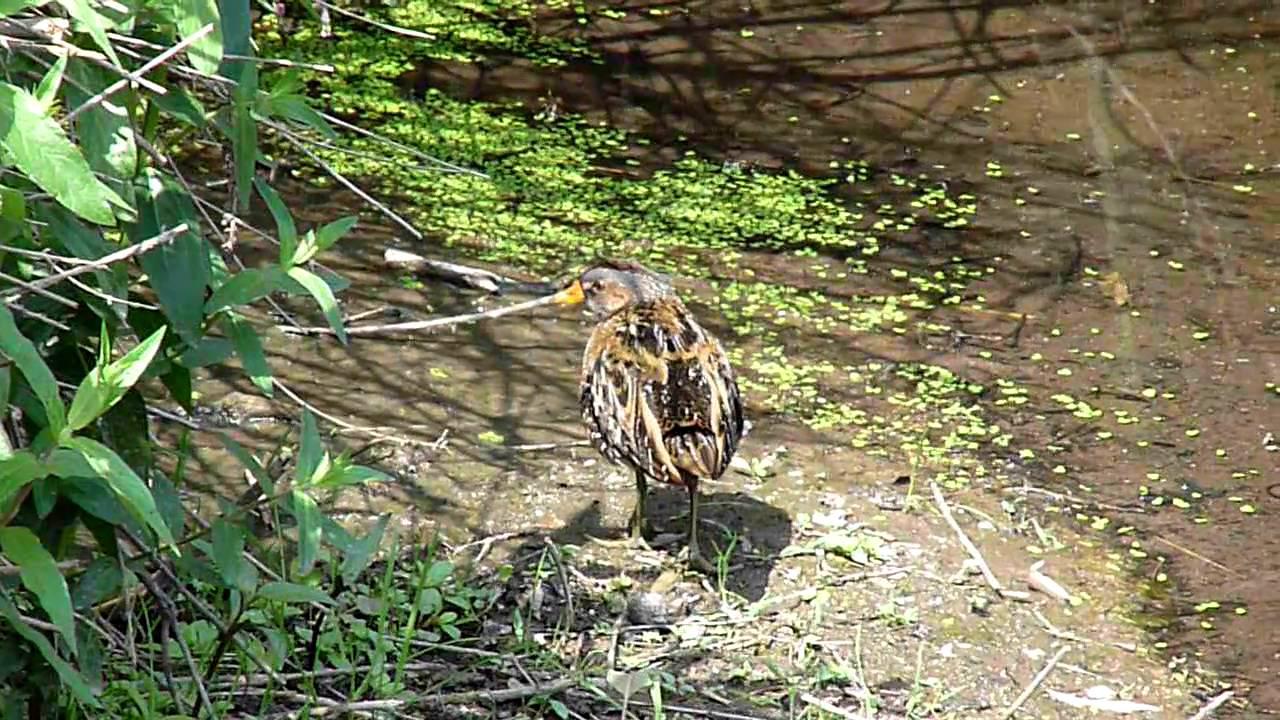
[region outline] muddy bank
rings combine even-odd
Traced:
[[[974,5],[702,1],[679,7],[630,2],[623,17],[540,17],[538,32],[587,39],[603,60],[553,70],[518,59],[493,58],[481,65],[430,63],[404,79],[408,86],[445,88],[466,97],[522,99],[534,110],[582,113],[656,139],[649,148],[632,148],[642,166],[661,166],[689,147],[731,163],[825,174],[834,162],[860,157],[886,169],[926,170],[972,189],[982,205],[978,225],[956,239],[932,229],[883,241],[925,264],[956,256],[1004,260],[995,273],[971,290],[990,308],[1026,314],[1026,323],[1000,315],[977,313],[954,321],[950,340],[897,348],[901,356],[933,346],[936,360],[973,378],[1009,380],[1029,389],[1032,401],[1001,409],[1036,458],[1021,462],[1038,485],[1084,496],[1059,508],[1066,522],[1097,528],[1092,536],[1118,559],[1136,559],[1153,627],[1175,662],[1207,659],[1237,679],[1258,708],[1280,709],[1280,642],[1270,630],[1280,619],[1277,547],[1270,517],[1277,513],[1275,424],[1280,353],[1276,300],[1280,269],[1273,251],[1280,128],[1275,74],[1280,63],[1280,16],[1269,2]]]
[[[701,271],[680,286],[737,354],[755,427],[742,451],[749,468],[711,489],[710,516],[747,542],[734,591],[752,601],[817,589],[848,604],[812,621],[821,648],[837,647],[874,607],[884,671],[857,674],[863,685],[917,675],[929,662],[957,700],[942,709],[957,714],[1007,706],[1067,633],[1107,640],[1063,661],[1088,673],[1059,682],[1070,691],[1098,682],[1123,685],[1178,718],[1228,685],[1251,702],[1240,714],[1280,708],[1276,671],[1277,573],[1274,439],[1280,349],[1275,242],[1278,16],[1264,3],[1116,4],[1087,13],[1075,4],[952,5],[704,2],[681,7],[636,2],[617,13],[536,19],[537,32],[583,38],[606,60],[554,68],[492,57],[479,65],[431,64],[401,79],[406,89],[446,88],[455,96],[524,101],[532,124],[575,113],[646,136],[589,169],[626,182],[650,178],[690,149],[734,168],[850,174],[833,193],[866,215],[880,253],[863,257],[864,246],[746,243],[710,272],[707,252],[684,249]],[[574,376],[585,327],[577,317],[541,313],[518,322],[469,326],[425,338],[360,341],[347,350],[323,340],[271,335],[272,364],[290,388],[334,418],[339,436],[369,453],[401,475],[398,485],[343,501],[354,518],[392,510],[407,534],[440,530],[453,542],[526,531],[587,548],[586,535],[616,532],[629,507],[628,483],[578,444]],[[1091,589],[1083,610],[1048,602],[1001,604],[988,620],[977,577],[950,579],[966,557],[928,502],[904,514],[907,476],[919,497],[935,474],[960,491],[961,516],[1000,577],[1021,579],[1039,556],[1068,587]],[[350,313],[390,306],[411,317],[464,312],[503,301],[401,281],[378,269],[381,249],[402,239],[391,225],[366,216],[361,238],[325,260],[354,282],[344,299]],[[812,544],[816,527],[850,536],[849,547],[870,548],[863,529],[885,533],[909,572],[875,579],[849,567],[829,576],[809,557],[778,558],[786,547]],[[973,208],[966,224],[871,214],[885,200],[923,203],[933,182]],[[599,557],[587,549],[583,560],[654,583],[663,557]],[[240,407],[252,390],[229,374],[210,387],[207,402]],[[330,193],[301,211],[305,222],[342,215],[351,199]],[[679,497],[655,498],[660,522],[678,529]],[[937,278],[920,309],[902,281]],[[278,432],[266,424],[242,428],[246,439],[269,444]],[[297,414],[294,403],[282,398],[249,414]],[[705,652],[720,676],[736,645]],[[1037,695],[1035,713],[1078,717]],[[1025,654],[1002,661],[1009,636],[1025,641]],[[794,659],[794,644],[759,654]],[[781,446],[781,464],[753,474]],[[1224,682],[1199,673],[1203,664],[1227,673]],[[206,469],[215,476],[221,464],[210,448]]]

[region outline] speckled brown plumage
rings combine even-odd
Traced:
[[[696,490],[699,480],[720,478],[734,454],[743,431],[743,412],[734,374],[719,342],[701,327],[677,298],[672,297],[624,308],[596,326],[587,345],[583,361],[580,402],[583,419],[598,450],[611,461],[630,466],[650,479]]]
[[[699,325],[664,277],[632,263],[602,263],[584,273],[566,293],[568,303],[584,302],[598,320],[584,351],[580,388],[580,411],[594,445],[610,461],[630,467],[636,475],[638,502],[632,517],[632,539],[639,540],[644,530],[644,501],[648,480],[687,488],[691,504],[689,558],[692,564],[704,567],[696,542],[698,490],[701,480],[720,478],[736,451],[744,429],[743,410],[734,372],[720,343]]]

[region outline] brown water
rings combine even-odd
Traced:
[[[1280,615],[1279,464],[1280,396],[1266,385],[1280,382],[1280,212],[1280,14],[1270,2],[720,2],[628,3],[625,20],[597,20],[587,27],[547,14],[538,31],[588,38],[608,65],[537,69],[521,61],[424,68],[408,80],[479,98],[513,98],[602,119],[653,138],[645,166],[659,166],[687,145],[726,161],[824,174],[832,157],[856,156],[904,172],[930,168],[981,198],[980,226],[957,235],[926,229],[886,249],[884,261],[924,265],[951,257],[998,258],[998,271],[974,288],[994,311],[958,316],[949,337],[859,338],[840,359],[929,360],[988,384],[1002,377],[1033,389],[1030,405],[994,409],[1040,457],[1010,463],[1010,476],[1079,499],[1061,517],[1118,558],[1143,554],[1146,581],[1166,572],[1173,583],[1147,582],[1148,608],[1175,664],[1204,661],[1228,675],[1256,713],[1280,713]],[[386,459],[417,476],[349,508],[355,514],[397,503],[405,528],[440,527],[457,539],[538,528],[564,541],[615,529],[629,506],[626,477],[607,481],[593,450],[562,445],[582,437],[575,418],[575,367],[584,332],[578,319],[547,311],[521,323],[469,325],[422,342],[360,341],[348,351],[322,339],[274,338],[273,363],[292,388],[337,418],[422,440]],[[818,433],[756,409],[757,427],[742,451],[754,457],[785,444],[790,468],[824,469],[820,484],[784,477],[743,487],[740,476],[708,489],[724,523],[769,530],[753,537],[762,556],[787,545],[796,513],[821,507],[830,495],[874,497],[911,469],[857,452],[837,433]],[[425,315],[471,311],[473,300],[448,289],[425,292],[400,288],[376,268],[391,235],[374,231],[328,263],[355,283],[346,298],[350,311],[388,305]],[[781,256],[743,260],[799,286],[825,287]],[[1084,423],[1051,399],[1059,393],[1086,400],[1106,415]],[[759,598],[771,567],[743,576],[740,592]],[[659,492],[658,517],[680,508],[678,495]],[[1208,600],[1227,608],[1209,621],[1193,607]],[[1103,566],[1076,576],[1083,583],[1120,570]],[[291,416],[293,405],[278,401],[258,412]],[[812,337],[813,355],[834,352]],[[1129,578],[1116,592],[1140,592]],[[316,221],[337,214],[317,206]],[[238,377],[226,382],[251,395]]]

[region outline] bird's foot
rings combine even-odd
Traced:
[[[652,551],[653,548],[646,539],[646,536],[650,536],[654,533],[648,525],[638,525],[631,523],[627,536],[619,539],[605,539],[592,536],[587,536],[591,541],[602,546],[637,550]]]
[[[631,536],[615,539],[606,539],[588,535],[587,537],[592,543],[606,547],[650,551],[654,550],[643,536]]]
[[[708,575],[714,575],[716,572],[716,567],[709,561],[705,557],[696,546],[688,545],[681,552],[679,558],[686,566],[688,570],[699,572]]]

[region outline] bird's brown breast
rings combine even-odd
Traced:
[[[629,465],[655,480],[681,485],[696,484],[699,479],[720,477],[733,455],[742,434],[743,420],[739,392],[732,369],[718,341],[699,326],[679,300],[669,299],[622,310],[599,324],[593,332],[584,354],[581,383],[581,411],[596,448],[613,462]]]

